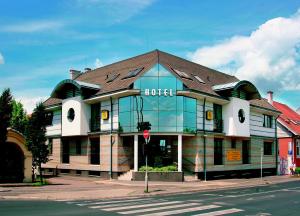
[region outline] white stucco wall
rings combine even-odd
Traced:
[[[61,115],[62,113],[61,109],[57,109],[59,110],[54,110],[53,112],[53,116],[52,125],[46,127],[46,136],[52,136],[61,135]]]
[[[233,97],[231,97],[229,103],[224,105],[223,106],[223,113],[224,131],[227,136],[233,136],[250,137],[250,106],[249,101]],[[239,120],[238,113],[240,109],[243,109],[245,114],[245,120],[242,124]]]
[[[63,100],[62,105],[62,136],[71,136],[86,135],[89,131],[89,121],[91,116],[90,105],[83,102],[80,95],[77,97],[70,98]],[[75,117],[73,121],[72,122],[68,120],[67,115],[68,117],[68,112],[70,108],[73,108],[75,112]]]

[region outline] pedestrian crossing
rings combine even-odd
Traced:
[[[182,214],[186,215],[201,216],[212,216],[227,215],[239,213],[243,212],[244,210],[236,208],[231,208],[227,205],[223,205],[218,203],[203,203],[201,199],[200,201],[194,200],[178,200],[163,198],[147,197],[142,198],[119,199],[109,200],[98,200],[76,201],[67,201],[66,203],[83,207],[120,215],[128,215],[151,216],[180,215]]]

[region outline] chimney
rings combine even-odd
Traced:
[[[84,69],[85,72],[91,71],[91,68],[87,68],[89,67],[85,68]]]
[[[81,71],[76,70],[72,69],[70,69],[70,79],[74,80],[76,78],[81,74]]]
[[[273,92],[272,91],[268,91],[267,94],[267,99],[270,104],[273,105]]]

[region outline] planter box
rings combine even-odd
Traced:
[[[148,172],[148,180],[151,181],[157,181],[174,182],[183,182],[184,179],[183,172]],[[132,175],[132,180],[137,181],[144,181],[145,179],[145,172],[133,172]]]

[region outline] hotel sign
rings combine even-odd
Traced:
[[[145,89],[144,92],[146,96],[157,96],[155,95],[162,96],[173,96],[173,89]]]
[[[240,161],[241,159],[241,152],[238,150],[228,150],[227,152],[226,159],[227,157],[227,161]]]

